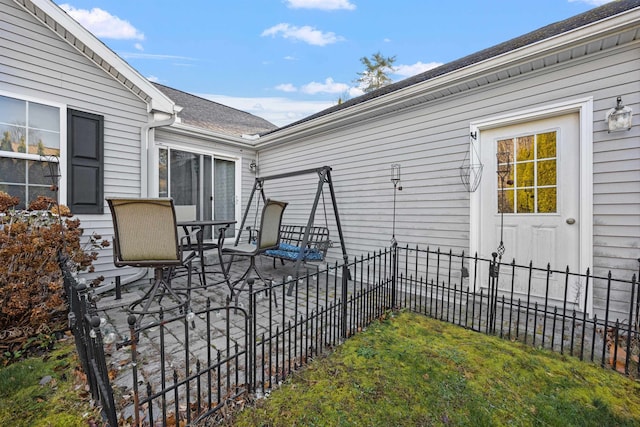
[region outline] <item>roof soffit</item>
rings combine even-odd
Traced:
[[[350,124],[392,112],[409,108],[421,103],[430,102],[497,82],[506,80],[629,43],[640,39],[640,8],[572,30],[439,76],[310,120],[291,127],[280,129],[263,136],[257,143],[258,149],[299,139],[305,136]]]
[[[180,110],[173,101],[156,88],[127,63],[50,0],[13,0],[20,6],[44,25],[102,69],[147,104],[150,112],[156,111],[173,114]]]

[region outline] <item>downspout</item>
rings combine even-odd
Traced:
[[[169,119],[159,121],[153,120],[149,122],[141,127],[141,180],[140,197],[150,197],[149,186],[149,163],[153,157],[150,147],[152,147],[154,142],[155,142],[151,135],[155,128],[166,126],[170,126],[176,121],[177,113],[173,113]],[[149,268],[140,268],[138,272],[122,280],[122,284],[125,285],[143,278],[149,273]]]
[[[140,197],[149,197],[149,164],[152,158],[151,151],[149,148],[155,142],[153,138],[150,137],[151,133],[154,129],[159,127],[170,126],[175,123],[177,116],[177,112],[172,114],[171,118],[165,120],[159,121],[154,120],[141,127],[141,179]]]
[[[152,131],[157,127],[170,126],[176,121],[177,113],[173,113],[170,119],[158,121],[153,120],[149,122],[141,127],[141,182],[140,197],[149,197],[149,187],[148,183],[149,179],[149,164],[151,159],[150,142],[153,142],[150,136]],[[121,286],[129,284],[144,278],[148,274],[149,268],[140,268],[133,274],[121,279]],[[113,290],[115,287],[115,282],[100,286],[93,290],[95,294],[99,294]]]

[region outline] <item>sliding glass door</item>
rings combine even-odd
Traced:
[[[221,159],[214,159],[214,185],[215,185],[213,210],[214,212],[214,219],[218,220],[235,219],[235,202],[236,198],[235,189],[235,162]]]
[[[218,158],[211,155],[191,152],[169,148],[159,148],[159,197],[173,197],[178,219],[227,220],[236,220],[236,161]],[[211,238],[209,229],[206,237]]]

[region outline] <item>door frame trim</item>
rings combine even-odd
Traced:
[[[579,223],[579,273],[586,273],[587,268],[592,268],[593,252],[593,97],[587,97],[507,113],[470,122],[470,134],[477,134],[477,141],[481,141],[480,136],[482,131],[524,122],[543,119],[564,114],[577,112],[579,116],[579,180],[580,195],[579,204],[580,208]],[[480,192],[476,191],[470,194],[470,242],[469,253],[472,257],[480,250]],[[591,285],[587,299],[587,312],[592,313],[593,297],[593,289]],[[474,155],[474,140],[470,137],[470,155]],[[581,309],[585,309],[585,302],[582,297],[579,303]]]

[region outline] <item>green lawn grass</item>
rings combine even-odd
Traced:
[[[237,415],[230,423],[235,426],[503,426],[640,426],[640,384],[615,372],[566,356],[481,334],[419,315],[404,312],[388,314],[384,320],[372,324],[366,331],[351,338],[328,357],[316,360],[306,368],[295,374],[279,389]]]
[[[86,383],[77,369],[78,361],[73,338],[67,338],[56,343],[54,350],[41,356],[27,358],[0,369],[0,426],[23,427],[88,427],[90,419],[100,420],[99,410],[90,408],[90,395],[85,389]]]
[[[485,426],[640,426],[640,383],[610,370],[566,356],[484,335],[419,315],[404,313],[391,313],[339,347],[328,357],[319,359],[294,375],[279,389],[237,415],[230,423],[239,426],[420,426],[424,425]],[[76,373],[78,364],[73,340],[67,339],[56,344],[56,349],[43,356],[30,358],[0,369],[0,426],[87,426],[90,419],[99,419],[98,410],[89,406],[90,397]]]

